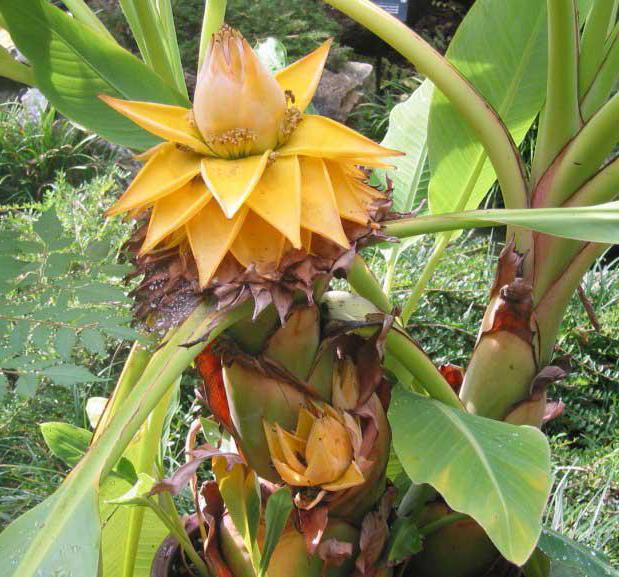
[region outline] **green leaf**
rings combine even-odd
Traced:
[[[145,505],[145,500],[149,495],[156,483],[155,479],[145,473],[138,473],[136,482],[127,492],[120,496],[106,501],[108,504],[129,505]]]
[[[16,46],[27,58],[33,68],[37,85],[59,112],[83,126],[120,145],[138,149],[145,149],[157,143],[157,139],[114,111],[98,99],[98,94],[104,94],[131,100],[142,100],[186,106],[191,104],[142,62],[118,45],[44,0],[0,0],[0,9]]]
[[[16,82],[33,86],[35,82],[33,73],[30,67],[16,60],[5,47],[0,45],[0,76],[10,79]]]
[[[84,367],[79,366],[72,364],[64,364],[52,367],[51,367],[42,371],[43,375],[49,378],[56,384],[62,386],[70,386],[83,383],[96,382],[101,381],[102,379],[94,375]]]
[[[46,444],[54,455],[61,460],[71,468],[75,467],[88,448],[92,438],[91,432],[68,423],[56,422],[50,422],[39,425]]]
[[[100,539],[101,537],[96,483],[73,486],[67,484],[60,487],[54,494],[9,525],[0,536],[0,557],[3,567],[3,577],[55,577],[63,575],[77,577],[96,577],[99,558]],[[41,552],[36,556],[28,554],[32,550]],[[67,509],[67,502],[72,506]]]
[[[107,302],[109,303],[120,302],[127,302],[128,300],[123,289],[116,286],[110,285],[103,283],[93,283],[76,289],[75,294],[81,303],[86,304],[95,304]]]
[[[80,341],[84,348],[91,353],[98,355],[103,355],[107,353],[105,337],[98,330],[91,328],[86,328],[79,333]]]
[[[39,379],[37,376],[30,374],[22,374],[17,380],[15,384],[15,392],[19,397],[29,398],[33,397],[35,393],[39,383]]]
[[[389,128],[386,135],[381,144],[386,147],[403,152],[404,156],[396,157],[388,160],[394,167],[385,171],[392,183],[393,189],[393,210],[400,212],[409,212],[418,206],[425,198],[424,191],[420,189],[421,182],[427,157],[428,120],[434,87],[430,80],[425,80],[406,101],[397,105],[392,109],[389,119]]]
[[[26,321],[18,321],[14,323],[13,331],[10,334],[7,347],[5,349],[5,354],[13,354],[21,352],[26,342],[30,328],[30,324]]]
[[[619,201],[594,206],[539,209],[508,209],[470,211],[440,215],[428,215],[410,219],[402,219],[391,224],[384,222],[386,234],[404,238],[411,236],[436,232],[507,225],[531,229],[540,232],[564,238],[607,244],[619,244]]]
[[[271,557],[279,540],[291,512],[293,505],[291,494],[289,488],[281,488],[271,495],[267,502],[265,514],[265,520],[266,526],[265,539],[262,551],[262,556],[260,564],[259,575],[261,577],[267,572]]]
[[[242,537],[244,545],[249,552],[254,569],[257,573],[261,564],[260,553],[256,540],[260,517],[261,497],[256,474],[241,464],[234,464],[230,471],[225,471],[221,476],[217,473],[217,480],[225,505],[236,528]]]
[[[55,349],[62,358],[66,360],[71,360],[72,352],[76,342],[77,337],[76,336],[75,330],[69,327],[60,327],[57,332],[54,344]]]
[[[107,475],[158,403],[169,393],[173,384],[208,342],[189,348],[180,345],[194,341],[205,334],[207,328],[211,328],[210,339],[214,339],[232,324],[251,315],[251,307],[242,305],[231,313],[214,313],[201,304],[192,314],[169,338],[165,345],[159,348],[148,365],[128,385],[129,390],[116,415],[112,418],[81,462],[67,478],[53,496],[30,512],[19,518],[0,535],[0,557],[10,571],[2,577],[53,577],[68,571],[75,576],[95,577],[98,573],[100,530],[97,495],[101,478]],[[64,559],[67,551],[75,552]],[[106,528],[110,523],[110,518],[106,518]]]
[[[75,258],[72,254],[60,253],[53,253],[48,258],[46,263],[45,274],[51,277],[58,277],[66,274],[69,270]]]
[[[222,437],[222,434],[220,430],[220,425],[213,420],[208,418],[200,417],[201,428],[205,438],[208,443],[214,446],[218,446],[218,444]]]
[[[52,332],[52,328],[48,325],[44,324],[37,324],[34,328],[31,334],[32,343],[39,349],[43,352],[46,352],[47,346]]]
[[[478,0],[472,7],[458,29],[446,54],[449,61],[477,88],[499,115],[517,144],[521,142],[531,126],[544,102],[546,83],[546,2],[535,0],[520,0],[514,3],[501,0]],[[478,138],[442,93],[437,90],[434,95],[430,113],[428,142],[429,156],[432,173],[428,200],[433,214],[476,208],[496,179],[496,175]]]
[[[52,208],[45,211],[33,225],[33,230],[45,244],[49,247],[54,240],[62,236],[64,232],[64,230],[54,208]]]
[[[505,558],[518,565],[524,564],[535,548],[541,529],[542,515],[551,486],[549,448],[546,438],[537,428],[516,426],[469,414],[434,400],[396,388],[388,416],[393,429],[394,448],[405,470],[414,483],[429,483],[439,492],[452,509],[469,515],[481,525]]]
[[[544,528],[539,541],[539,548],[551,559],[551,577],[619,577],[619,572],[612,567],[604,555],[570,539],[550,529]]]
[[[387,557],[389,564],[399,564],[422,550],[422,536],[414,520],[410,518],[398,518],[392,526],[390,530],[390,538],[387,547]]]

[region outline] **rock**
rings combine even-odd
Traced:
[[[345,122],[351,112],[363,96],[363,90],[367,88],[371,82],[373,68],[371,64],[359,62],[346,62],[337,73],[325,70],[315,95],[313,103],[320,114],[341,122]]]

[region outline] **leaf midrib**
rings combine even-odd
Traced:
[[[512,541],[512,533],[510,520],[512,516],[497,478],[488,459],[482,446],[468,428],[456,414],[454,410],[449,408],[438,402],[433,402],[433,404],[441,413],[447,417],[450,421],[470,444],[475,455],[479,456],[479,460],[491,483],[494,487],[504,513],[504,517],[506,521],[504,525],[507,532],[507,537],[506,541],[511,549]]]

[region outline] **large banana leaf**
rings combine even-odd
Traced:
[[[480,92],[498,113],[517,144],[521,142],[531,126],[545,100],[546,66],[546,2],[538,0],[478,0],[466,16],[449,46],[447,57]],[[434,214],[477,207],[496,179],[495,173],[479,140],[443,94],[435,90],[430,113],[428,147],[432,174],[429,192],[430,209]]]
[[[109,476],[101,486],[100,511],[103,523],[101,551],[102,569],[102,577],[150,577],[152,562],[159,546],[169,532],[163,523],[151,509],[138,506],[131,507],[107,503],[121,496],[131,489],[132,484],[122,478]],[[160,479],[162,475],[160,465],[160,442],[172,397],[176,394],[181,381],[177,380],[171,391],[164,397],[124,453],[124,457],[132,463],[137,474],[144,473]]]
[[[376,171],[379,177],[386,177],[390,180],[392,187],[393,210],[404,213],[409,212],[418,207],[426,200],[429,176],[427,161],[427,140],[429,111],[434,87],[430,80],[425,80],[406,101],[395,106],[391,112],[388,131],[382,142],[384,146],[406,153],[389,161],[394,167],[385,171]],[[394,274],[400,256],[412,243],[404,241],[384,251],[384,255],[387,263],[383,284],[383,290],[388,295],[391,291]]]
[[[609,203],[584,207],[509,210],[505,209],[468,211],[438,215],[430,215],[384,223],[384,231],[388,235],[404,238],[416,235],[447,231],[508,225],[524,228],[564,238],[607,244],[619,244],[619,201]]]
[[[545,437],[536,427],[516,426],[470,414],[437,401],[397,388],[388,414],[393,431],[394,448],[403,467],[414,483],[429,483],[440,493],[451,508],[469,515],[481,525],[504,557],[516,564],[523,565],[535,549],[541,530],[542,515],[551,486],[550,469],[550,451]]]
[[[13,40],[20,51],[26,56],[33,68],[36,84],[58,110],[72,120],[115,143],[137,149],[144,149],[157,143],[157,139],[111,109],[97,97],[102,93],[120,98],[189,106],[189,101],[179,93],[142,62],[111,40],[44,0],[0,0],[0,10]]]

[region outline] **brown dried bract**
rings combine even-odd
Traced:
[[[135,300],[135,317],[152,330],[161,331],[180,324],[186,318],[202,299],[214,299],[219,309],[226,309],[239,304],[250,298],[254,300],[254,318],[269,305],[273,304],[283,322],[290,311],[296,296],[301,292],[311,304],[315,282],[339,275],[344,275],[359,249],[372,241],[386,240],[376,223],[385,218],[391,202],[389,190],[383,196],[375,201],[372,214],[372,221],[365,225],[344,221],[344,229],[351,245],[349,249],[344,249],[335,244],[316,235],[312,237],[311,255],[303,250],[293,249],[286,252],[278,265],[242,267],[230,254],[223,260],[207,289],[202,292],[199,287],[197,267],[186,240],[176,242],[170,241],[170,246],[156,249],[142,256],[137,255],[147,233],[147,224],[140,226],[125,246],[135,266],[129,278],[142,277],[141,283],[130,293]]]

